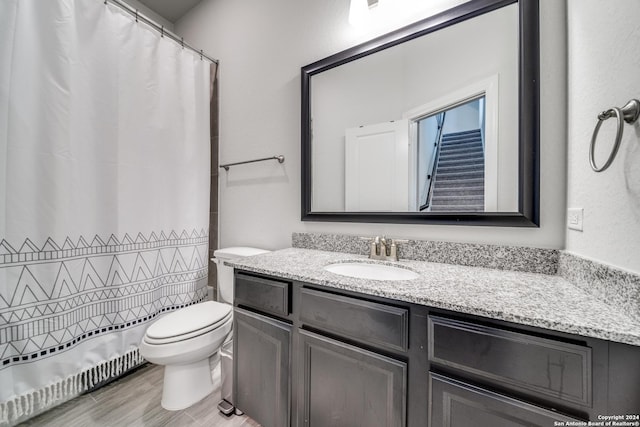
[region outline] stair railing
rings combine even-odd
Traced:
[[[433,184],[435,180],[435,176],[440,153],[440,149],[446,112],[446,111],[436,115],[437,128],[437,132],[434,145],[436,147],[432,155],[428,169],[430,172],[427,176],[427,180],[429,180],[427,192],[425,199],[425,203],[420,206],[419,210],[422,211],[426,210],[431,204]]]

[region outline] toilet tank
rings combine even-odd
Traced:
[[[267,250],[249,247],[231,247],[229,248],[223,248],[214,251],[214,256],[213,260],[216,264],[217,272],[218,301],[233,304],[233,267],[225,266],[224,261],[261,254],[271,252]]]

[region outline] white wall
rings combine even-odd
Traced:
[[[443,134],[467,131],[480,129],[482,125],[479,113],[479,99],[465,104],[461,105],[447,112],[443,129]]]
[[[387,32],[391,28],[379,28],[368,32],[354,29],[348,23],[349,0],[273,0],[268,2],[260,0],[205,0],[175,24],[175,30],[193,44],[221,59],[220,78],[220,163],[278,154],[286,155],[286,163],[267,162],[233,168],[227,173],[222,171],[220,182],[220,246],[255,245],[271,249],[289,247],[291,232],[330,232],[363,235],[386,234],[393,237],[523,245],[560,249],[564,242],[565,178],[566,152],[565,12],[564,1],[543,0],[541,6],[542,33],[541,84],[541,160],[542,164],[541,191],[541,227],[532,229],[391,224],[364,224],[300,222],[300,67]]]
[[[584,231],[567,231],[566,249],[580,255],[640,273],[640,127],[637,122],[634,126],[625,124],[624,135],[617,157],[609,169],[598,174],[591,170],[588,160],[589,143],[600,111],[616,106],[621,107],[631,98],[640,98],[640,2],[636,0],[618,0],[612,3],[595,0],[569,0],[568,5],[568,45],[569,51],[568,74],[568,104],[569,108],[568,129],[568,207],[584,208]],[[615,136],[615,119],[603,123],[598,141],[597,164],[602,166],[608,155]]]

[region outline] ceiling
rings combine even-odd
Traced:
[[[174,23],[184,15],[197,4],[202,0],[138,0],[143,4],[170,22]]]

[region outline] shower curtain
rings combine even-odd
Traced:
[[[11,424],[72,397],[141,363],[137,348],[147,326],[160,315],[206,298],[210,164],[209,108],[210,63],[135,19],[118,7],[100,0],[1,0],[0,5],[0,425]]]

